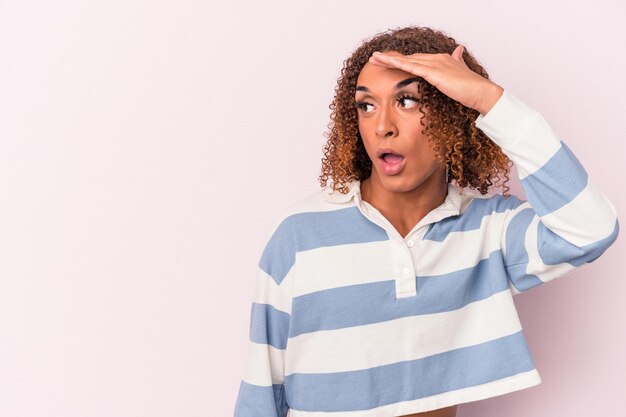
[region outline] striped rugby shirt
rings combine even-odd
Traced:
[[[584,168],[564,142],[557,138],[542,115],[506,90],[486,116],[480,114],[474,123],[514,161],[527,198],[469,195],[449,183],[445,202],[427,214],[404,239],[378,210],[360,198],[360,181],[353,181],[346,196],[327,187],[285,207],[270,227],[258,265],[250,319],[248,355],[234,410],[235,417],[297,417],[313,416],[394,417],[492,397],[541,384],[541,379],[529,351],[512,296],[565,275],[596,260],[616,239],[620,229],[614,205],[589,179]]]

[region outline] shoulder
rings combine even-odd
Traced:
[[[293,239],[296,234],[300,234],[304,231],[316,228],[326,223],[326,220],[330,220],[339,210],[343,210],[347,208],[356,208],[355,204],[351,202],[340,204],[330,202],[325,198],[327,190],[319,189],[304,194],[299,198],[281,207],[276,215],[269,223],[268,240],[272,237],[283,240],[288,238]]]
[[[499,213],[514,209],[522,204],[525,201],[514,195],[509,195],[508,197],[498,193],[491,195],[472,194],[468,205],[467,210],[475,214],[479,213],[483,215],[487,215],[493,213]]]
[[[512,194],[507,197],[499,193],[491,195],[482,195],[478,193],[473,194],[467,208],[459,220],[459,228],[478,229],[483,228],[496,228],[499,230],[507,224],[508,219],[512,218],[519,209],[526,207],[525,200],[520,199],[518,196]]]
[[[347,204],[338,205],[327,202],[323,197],[323,190],[319,190],[304,195],[281,208],[276,216],[267,223],[262,254],[259,263],[259,267],[275,278],[277,282],[282,282],[296,261],[296,253],[317,246],[321,238],[329,236],[329,231],[336,229],[338,224],[345,223],[344,218],[337,218],[339,211],[352,213]]]

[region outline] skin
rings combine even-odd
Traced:
[[[440,166],[425,135],[421,134],[422,127],[419,120],[428,115],[418,111],[419,103],[408,99],[400,100],[400,95],[405,92],[418,98],[416,82],[399,89],[394,88],[397,82],[416,76],[423,78],[451,98],[486,115],[503,93],[503,88],[470,70],[462,59],[463,48],[459,45],[452,54],[420,54],[406,55],[393,51],[373,55],[362,69],[357,80],[357,87],[366,86],[369,92],[356,90],[355,100],[370,104],[358,110],[359,129],[366,150],[372,162],[372,175],[361,182],[361,197],[380,211],[404,238],[428,212],[444,203],[447,193],[447,184],[445,176],[445,167]],[[406,157],[404,170],[395,175],[386,175],[382,169],[376,152],[379,147],[390,147]],[[407,415],[399,417],[455,417],[458,405]]]
[[[503,88],[470,70],[462,59],[463,48],[459,45],[452,54],[422,54],[404,55],[395,51],[380,53],[375,52],[362,69],[357,79],[357,88],[364,85],[370,92],[356,91],[354,100],[368,103],[367,107],[358,109],[359,130],[367,153],[372,162],[372,175],[361,183],[362,198],[381,212],[404,238],[424,216],[444,202],[447,194],[447,184],[445,176],[445,167],[440,165],[425,135],[421,134],[420,118],[428,116],[418,111],[419,103],[408,99],[398,100],[401,93],[408,93],[418,98],[416,83],[409,84],[398,90],[394,86],[400,81],[417,76],[423,78],[451,98],[486,115],[503,93]],[[386,175],[376,154],[378,147],[390,147],[406,157],[404,170],[395,175]]]

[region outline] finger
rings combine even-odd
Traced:
[[[404,58],[396,57],[386,57],[384,58],[377,58],[369,59],[372,63],[400,69],[418,76],[426,77],[432,69],[430,66],[414,61],[409,60]]]
[[[433,66],[437,65],[437,61],[430,60],[411,56],[402,56],[380,55],[377,54],[370,57],[370,62],[379,62],[388,64],[394,62],[403,62],[411,64],[414,63],[423,65],[428,66]]]
[[[427,61],[440,59],[443,54],[435,53],[414,53],[416,54],[404,55],[400,56],[399,58],[411,59],[412,58],[416,59],[427,60]],[[376,51],[372,53],[372,57],[397,57],[397,55],[391,55],[386,52],[380,52]]]
[[[383,67],[390,68],[395,68],[394,64],[389,62],[385,62],[381,60],[370,59],[369,62],[372,64]]]
[[[437,60],[430,60],[421,58],[417,58],[412,56],[403,56],[381,55],[377,54],[370,57],[370,61],[371,63],[383,66],[390,68],[396,68],[405,69],[409,65],[419,65],[423,68],[430,68],[432,71],[439,67],[441,63]],[[403,63],[405,65],[400,67],[399,63]]]
[[[458,61],[464,62],[462,56],[464,51],[464,47],[462,45],[458,45],[452,53],[453,54],[451,54],[454,59]]]

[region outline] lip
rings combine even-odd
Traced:
[[[376,154],[379,159],[386,153],[391,153],[405,157],[404,156],[404,155],[397,151],[391,148],[386,147],[384,148],[380,148],[377,150],[377,154]]]
[[[406,156],[400,161],[395,163],[391,163],[387,162],[379,156],[378,160],[384,174],[389,175],[396,175],[402,171],[405,165],[406,161]]]

